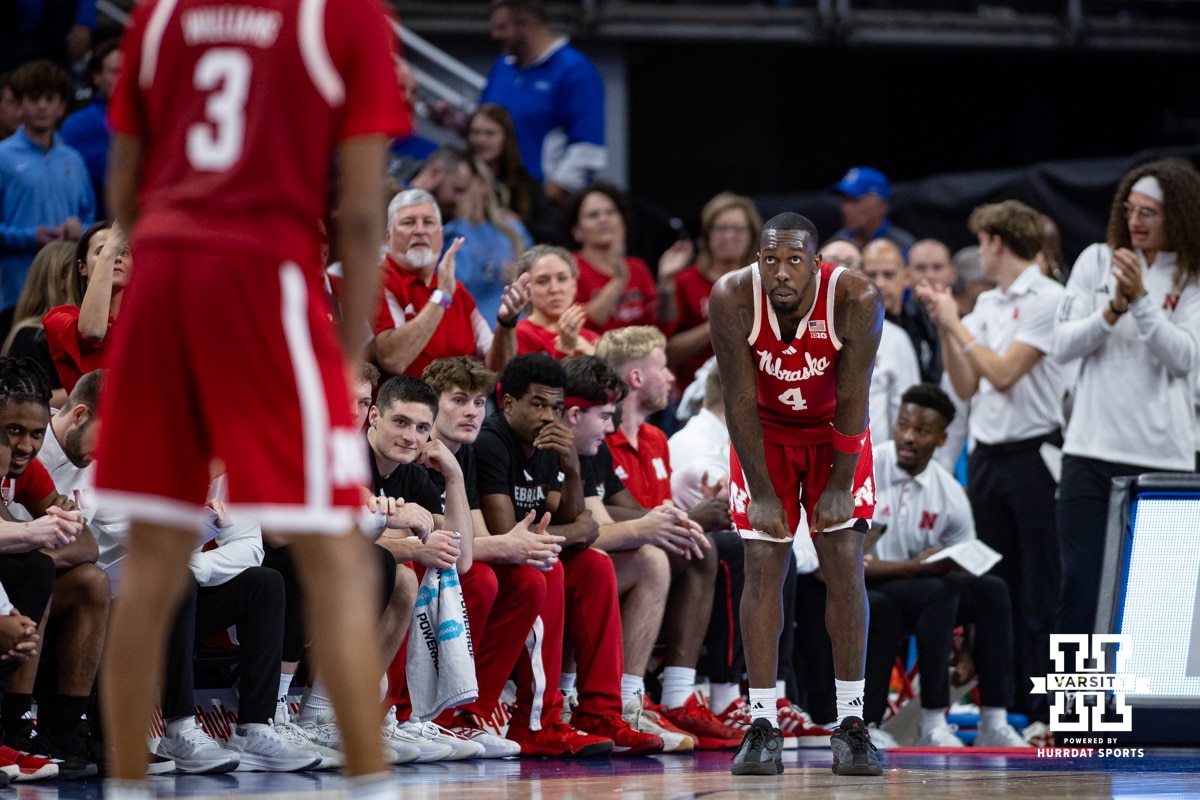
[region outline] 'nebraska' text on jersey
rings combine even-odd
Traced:
[[[836,376],[842,341],[837,336],[834,319],[836,284],[845,268],[822,262],[815,276],[816,292],[811,308],[797,326],[794,338],[785,341],[776,315],[763,288],[758,267],[752,268],[755,320],[747,340],[751,347],[757,383],[758,403],[765,441],[790,444],[821,444],[830,441],[836,403]]]

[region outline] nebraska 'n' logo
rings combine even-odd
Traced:
[[[938,516],[937,512],[922,511],[919,525],[919,529],[924,530],[934,530]]]
[[[869,476],[855,493],[854,498],[856,507],[869,505],[873,505],[875,500],[875,495],[873,479]]]
[[[1162,309],[1171,312],[1175,311],[1181,296],[1178,294],[1165,294]]]

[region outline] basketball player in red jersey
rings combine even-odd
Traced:
[[[231,506],[291,541],[305,590],[313,657],[332,695],[356,798],[397,797],[382,761],[373,588],[354,576],[365,559],[365,539],[353,532],[359,486],[368,484],[366,452],[353,425],[349,391],[378,287],[378,246],[384,239],[383,181],[387,143],[412,129],[393,63],[392,35],[379,0],[241,0],[231,7],[212,0],[159,0],[139,3],[124,41],[125,64],[110,106],[109,207],[132,234],[140,269],[127,290],[103,399],[105,422],[98,458],[97,487],[132,516],[130,549],[108,638],[102,685],[109,759],[108,800],[153,796],[144,783],[147,727],[162,678],[165,631],[181,596],[214,458],[223,462]],[[319,232],[335,157],[338,168],[338,245],[345,268],[340,347],[323,290]]]
[[[868,426],[869,383],[882,328],[883,305],[876,287],[866,279],[818,259],[816,226],[803,216],[787,212],[768,220],[760,236],[758,262],[727,275],[716,285],[710,299],[713,343],[722,377],[731,445],[730,493],[732,518],[744,542],[746,572],[741,618],[753,721],[733,762],[733,774],[779,774],[783,737],[777,726],[775,685],[782,589],[793,536],[803,524],[813,537],[828,595],[826,623],[833,644],[839,723],[831,737],[835,774],[879,775],[882,771],[861,716],[868,607],[863,576],[863,539],[875,505]]]

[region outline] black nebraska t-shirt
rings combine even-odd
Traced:
[[[544,512],[546,498],[551,492],[560,491],[564,477],[560,469],[558,453],[552,450],[536,450],[531,457],[526,457],[524,447],[507,421],[502,409],[494,412],[485,419],[475,445],[477,488],[479,497],[496,494],[506,495],[512,498],[516,520],[520,520],[530,511]]]
[[[614,469],[612,455],[606,443],[601,442],[598,452],[593,456],[580,456],[581,472],[585,497],[597,496],[602,501],[617,494],[626,488]]]
[[[417,463],[398,465],[392,473],[385,477],[380,475],[377,464],[372,457],[372,469],[374,477],[374,488],[376,495],[403,499],[406,504],[415,503],[433,514],[444,514],[443,490],[438,487],[431,478],[432,471]]]
[[[466,494],[470,510],[481,510],[480,496],[477,487],[477,477],[473,444],[462,444],[454,455],[463,475]],[[445,478],[442,473],[435,469],[428,469],[428,475],[439,491],[444,507],[446,490]]]

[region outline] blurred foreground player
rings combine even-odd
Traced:
[[[789,212],[768,220],[760,236],[758,262],[722,277],[711,295],[712,338],[722,377],[727,421],[732,443],[729,479],[732,520],[744,542],[746,583],[740,610],[753,722],[733,762],[733,774],[777,774],[782,772],[783,735],[778,728],[775,686],[779,637],[782,625],[782,590],[795,532],[804,524],[811,532],[828,592],[826,622],[833,649],[839,723],[830,738],[836,775],[881,775],[882,771],[862,719],[867,608],[863,571],[863,538],[873,512],[874,496],[867,413],[870,378],[881,335],[883,305],[878,290],[865,278],[820,260],[816,252],[817,231],[809,219]]]
[[[366,540],[355,533],[353,511],[369,475],[361,433],[353,429],[349,388],[358,371],[351,359],[361,345],[376,292],[378,244],[384,240],[383,180],[387,143],[412,127],[395,76],[389,27],[376,0],[246,0],[233,9],[198,0],[162,0],[139,4],[123,44],[126,60],[109,112],[115,133],[109,163],[109,208],[132,233],[141,264],[127,292],[102,404],[106,420],[99,449],[97,483],[133,520],[122,591],[110,628],[103,683],[106,737],[112,748],[108,800],[152,796],[144,782],[147,726],[162,677],[165,632],[183,591],[212,461],[223,461],[232,511],[252,515],[266,531],[288,536],[304,585],[316,672],[326,676],[345,746],[352,798],[396,796],[383,764],[378,699],[379,656],[368,643],[376,642],[372,587],[355,575],[366,558]],[[344,264],[340,350],[323,290],[317,221],[326,216],[329,168],[337,155],[339,252]]]

